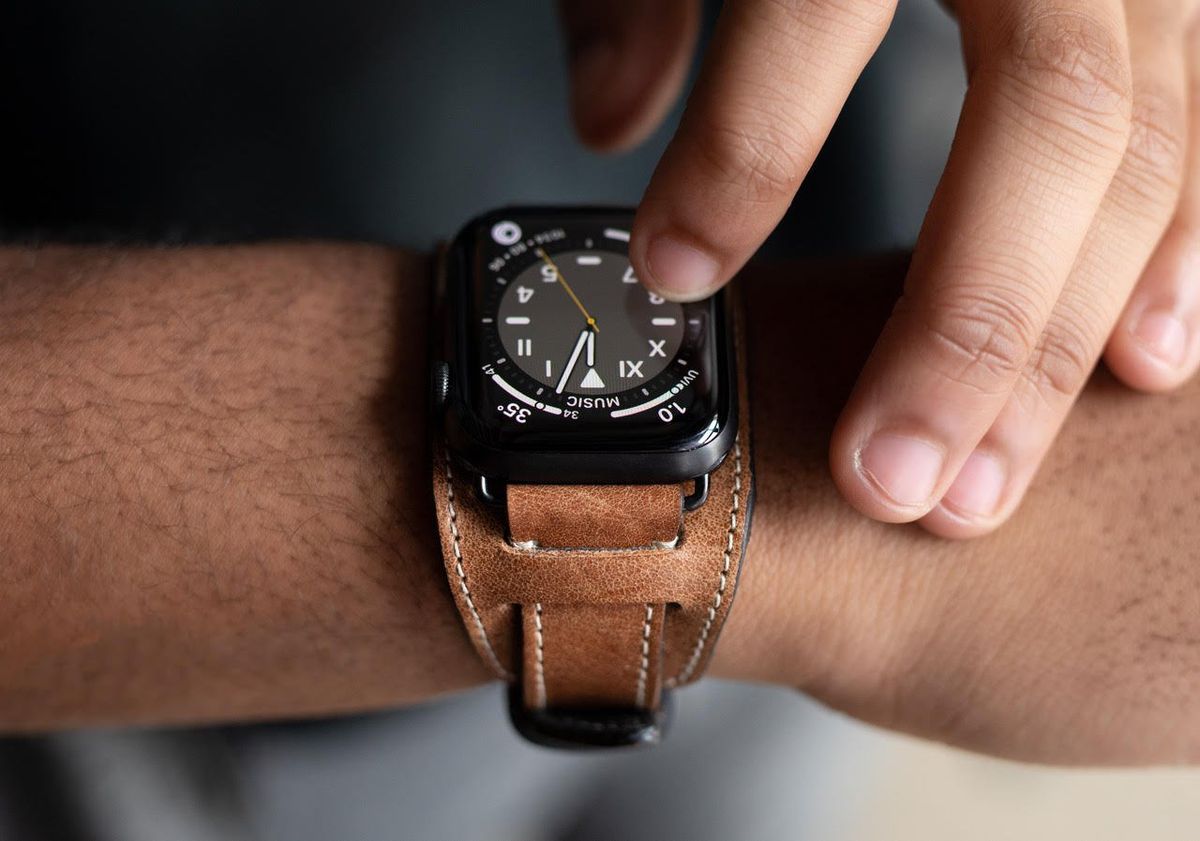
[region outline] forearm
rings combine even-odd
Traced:
[[[104,721],[172,721],[324,713],[414,701],[485,680],[450,601],[433,529],[425,405],[429,317],[426,262],[375,246],[288,245],[129,252],[9,249],[0,260],[0,424],[6,467],[0,486],[3,533],[3,643],[0,647],[0,723],[11,730]],[[994,751],[1037,756],[1055,747],[1016,739],[998,747],[988,729],[999,707],[1079,728],[1084,714],[1135,726],[1146,755],[1162,756],[1164,738],[1200,740],[1191,703],[1200,648],[1197,479],[1200,390],[1151,400],[1109,389],[1103,376],[1088,390],[1022,513],[995,536],[971,543],[942,542],[911,529],[870,524],[839,501],[825,468],[829,428],[893,296],[902,265],[885,260],[848,275],[844,264],[747,277],[758,494],[753,536],[735,607],[717,650],[716,674],[790,683],[865,718]],[[1053,699],[1078,697],[1088,680],[1105,687],[1107,701],[1084,710]],[[1026,692],[1032,679],[1061,681],[1061,693]],[[1145,716],[1151,704],[1171,706],[1173,715]],[[1011,658],[1014,680],[993,685]]]
[[[48,727],[97,721],[159,721],[316,713],[411,701],[483,679],[448,600],[432,527],[425,427],[427,294],[425,261],[380,248],[316,244],[227,249],[6,251],[0,263],[0,431],[5,467],[0,485],[3,532],[3,643],[0,647],[0,722],[5,728]]]

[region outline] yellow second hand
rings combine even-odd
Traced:
[[[546,253],[543,249],[539,248],[535,251],[543,260],[546,264],[550,266],[554,272],[557,280],[568,294],[585,317],[587,324],[592,328],[594,332],[598,333],[599,329],[595,319],[590,315],[566,280],[557,266]]]

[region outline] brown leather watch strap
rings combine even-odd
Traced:
[[[664,613],[661,605],[536,605],[523,610],[524,665],[522,676],[524,705],[530,709],[595,709],[634,708],[657,710],[661,693],[662,637]]]
[[[614,486],[508,486],[505,507],[485,503],[473,491],[470,478],[454,468],[445,447],[434,448],[434,489],[443,554],[454,599],[480,657],[500,677],[516,684],[520,705],[531,711],[550,711],[582,727],[605,727],[606,722],[583,715],[597,710],[654,711],[661,706],[663,689],[692,682],[703,672],[730,606],[746,543],[752,491],[749,415],[740,322],[737,318],[738,430],[733,449],[710,475],[707,500],[695,510],[684,511],[683,500],[692,485]]]
[[[510,485],[507,489],[507,507],[510,536],[515,544],[534,544],[542,548],[595,548],[600,547],[633,548],[675,543],[682,528],[683,489],[678,485],[616,486]]]
[[[661,692],[662,636],[665,614],[665,604],[536,604],[522,611],[524,648],[523,695],[527,708],[603,709],[624,707],[658,709]],[[526,549],[629,550],[674,546],[681,537],[684,492],[680,485],[634,486],[590,486],[512,485],[507,490],[507,514],[511,540]]]
[[[479,654],[499,677],[526,682],[526,703],[557,702],[550,694],[557,688],[566,706],[616,701],[618,694],[632,700],[641,668],[646,613],[651,612],[646,704],[652,703],[657,686],[683,685],[698,677],[711,654],[711,645],[728,611],[746,540],[746,511],[751,484],[750,457],[742,428],[732,452],[711,476],[708,499],[698,510],[683,513],[677,541],[622,546],[554,548],[522,546],[510,539],[502,511],[477,499],[467,478],[454,471],[443,448],[435,453],[435,496],[447,570],[455,600]],[[548,679],[545,693],[530,688],[527,682],[538,670]],[[572,508],[556,508],[563,520],[572,516]],[[546,539],[548,531],[526,531]],[[618,672],[629,679],[610,680]],[[639,520],[636,509],[628,517]]]

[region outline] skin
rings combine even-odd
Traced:
[[[896,523],[915,521],[942,537],[970,537],[989,533],[1013,515],[1098,359],[1104,355],[1118,380],[1138,390],[1176,389],[1200,367],[1200,0],[956,0],[949,4],[960,25],[968,89],[952,151],[922,229],[899,303],[882,328],[834,429],[829,456],[836,484],[847,501],[870,518]],[[682,120],[641,200],[631,238],[631,257],[643,283],[666,297],[702,298],[736,274],[784,214],[859,75],[890,26],[896,0],[726,0]],[[581,138],[599,151],[634,146],[656,126],[682,86],[682,68],[695,48],[700,0],[560,0],[570,57],[573,119]]]
[[[297,244],[173,250],[0,249],[0,543],[5,561],[0,568],[0,726],[11,732],[93,724],[219,721],[332,713],[414,703],[486,681],[451,602],[434,531],[427,445],[428,261],[374,245]],[[1200,423],[1200,388],[1192,384],[1167,397],[1134,396],[1102,373],[1089,384],[1025,504],[1008,527],[981,541],[950,542],[862,518],[841,501],[823,460],[837,412],[900,286],[906,260],[887,257],[864,263],[813,263],[747,271],[758,499],[747,565],[712,670],[720,676],[788,685],[868,721],[994,754],[1058,763],[1192,762],[1200,758]]]

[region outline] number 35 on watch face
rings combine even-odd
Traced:
[[[624,210],[509,209],[475,219],[460,233],[450,254],[449,284],[455,381],[449,431],[477,470],[508,481],[678,481],[704,474],[727,452],[736,419],[730,378],[732,350],[723,296],[681,305],[648,292],[638,281],[627,255],[632,214]]]

